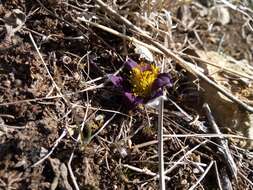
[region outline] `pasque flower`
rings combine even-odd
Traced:
[[[130,107],[134,107],[139,104],[145,104],[162,95],[162,87],[172,87],[171,79],[170,75],[166,73],[160,73],[158,67],[152,64],[142,62],[138,64],[134,61],[132,59],[128,59],[124,64],[124,68],[122,72],[118,76],[110,75],[109,78],[113,84],[115,88],[117,88],[120,92],[126,105]]]

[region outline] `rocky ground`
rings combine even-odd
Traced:
[[[74,0],[10,0],[0,2],[0,189],[52,189],[158,189],[158,169],[157,124],[160,111],[147,105],[140,105],[131,110],[127,108],[120,95],[107,77],[118,71],[129,57],[137,62],[141,60],[153,63],[170,75],[174,85],[166,90],[167,100],[164,104],[164,165],[166,172],[166,189],[253,189],[253,166],[252,141],[247,138],[253,138],[253,118],[252,113],[220,93],[203,79],[191,74],[175,58],[164,55],[140,33],[132,29],[111,13],[99,5],[98,1]],[[228,4],[224,1],[153,1],[145,0],[133,1],[115,0],[103,1],[112,9],[148,34],[154,42],[160,43],[179,57],[201,68],[204,74],[235,97],[249,106],[253,106],[252,76],[253,72],[252,58],[253,46],[253,5],[251,1],[232,1]],[[221,133],[226,134],[228,154],[224,153],[224,142],[209,135],[217,132],[212,129],[208,114],[202,109],[203,103],[208,103]],[[235,171],[231,170],[231,164],[226,159],[229,154],[233,162]]]

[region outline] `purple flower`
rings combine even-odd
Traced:
[[[124,68],[122,73],[118,76],[110,75],[109,78],[113,84],[121,93],[123,97],[123,100],[128,107],[134,107],[140,104],[144,104],[153,99],[157,97],[162,95],[162,87],[172,87],[171,79],[170,75],[166,73],[159,73],[159,68],[152,64],[142,63],[138,64],[134,61],[132,59],[128,59],[124,64]]]

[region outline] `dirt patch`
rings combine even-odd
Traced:
[[[123,36],[133,37],[144,42],[143,37],[115,19],[92,1],[45,1],[14,0],[10,1],[0,1],[0,134],[0,189],[154,189],[158,189],[158,177],[159,163],[157,145],[157,134],[158,110],[141,105],[130,111],[122,101],[121,92],[115,88],[107,77],[116,72],[121,72],[122,65],[128,56],[139,63],[140,55],[135,52],[135,40],[127,41]],[[252,174],[253,166],[251,151],[239,147],[241,142],[229,140],[229,146],[238,169],[238,181],[234,179],[227,166],[214,138],[208,137],[196,137],[195,134],[204,133],[208,134],[209,127],[207,119],[201,108],[203,103],[203,90],[198,78],[189,74],[171,58],[152,52],[154,63],[160,67],[164,64],[164,72],[170,73],[173,87],[166,89],[169,100],[164,103],[164,153],[167,189],[188,189],[196,185],[196,189],[214,189],[231,185],[236,189],[252,189]],[[211,13],[216,4],[207,5],[201,1],[173,1],[161,4],[148,1],[106,1],[108,5],[148,33],[156,41],[166,46],[179,55],[183,52],[189,55],[196,49],[226,53],[238,60],[246,60],[252,63],[252,27],[252,9],[246,9],[244,13],[227,8],[230,17],[228,22],[217,22],[220,18]],[[235,135],[236,131],[221,125],[221,132]],[[122,33],[121,37],[110,31],[98,26],[99,24]],[[210,170],[201,182],[198,181],[210,165]],[[188,58],[184,59],[198,65],[198,61]],[[92,23],[84,22],[79,19],[84,18]],[[246,4],[235,4],[244,8]],[[177,134],[186,136],[172,136]],[[227,184],[222,183],[229,179]]]

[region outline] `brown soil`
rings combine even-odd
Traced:
[[[134,146],[157,139],[157,113],[152,109],[125,110],[119,97],[110,84],[106,82],[106,75],[114,72],[120,68],[125,57],[124,40],[99,29],[86,25],[81,25],[76,18],[82,16],[89,18],[97,16],[97,22],[122,32],[123,27],[96,7],[92,1],[65,1],[43,0],[39,1],[23,0],[11,0],[0,2],[0,83],[0,189],[76,189],[75,181],[80,189],[158,189],[158,182],[150,175],[130,169],[126,166],[132,166],[157,173],[158,169],[157,144],[136,148]],[[245,59],[252,62],[252,31],[246,27],[244,36],[240,33],[246,18],[238,12],[230,10],[231,22],[224,26],[211,20],[208,15],[200,16],[200,11],[205,11],[196,6],[197,2],[203,9],[210,10],[198,1],[191,4],[178,3],[172,0],[169,5],[163,4],[164,8],[172,11],[173,23],[184,20],[181,14],[190,16],[184,25],[194,20],[194,26],[202,42],[200,43],[191,27],[187,29],[178,23],[178,28],[172,32],[173,40],[170,44],[170,48],[177,50],[185,48],[184,41],[186,37],[197,48],[216,51],[220,44],[220,38],[224,37],[224,42],[221,46],[222,51],[238,59]],[[253,189],[246,179],[253,182],[253,159],[244,151],[237,153],[238,149],[232,148],[238,168],[245,178],[240,175],[237,182],[232,179],[215,145],[208,143],[188,156],[188,164],[180,164],[167,176],[172,179],[166,184],[168,189],[187,189],[196,183],[201,174],[194,163],[202,163],[204,169],[213,159],[218,166],[220,174],[231,179],[234,189]],[[195,79],[180,68],[176,66],[172,74],[175,84],[169,96],[192,116],[200,115],[200,121],[206,122],[206,118],[199,108],[203,104]],[[172,138],[165,141],[165,156],[166,168],[170,167],[190,149],[201,143],[204,139],[190,138]],[[191,132],[200,133],[198,128],[194,128],[171,103],[165,103],[164,122],[167,134],[187,133]],[[218,187],[214,166],[196,189],[214,189]],[[125,1],[117,1],[118,12],[123,14],[127,11],[134,13],[144,9],[142,2],[131,4],[120,9],[120,5],[125,5]],[[81,92],[89,86],[85,82],[103,77],[92,84],[99,85],[105,82],[105,87]],[[114,115],[114,111],[119,111],[110,123],[96,136],[88,143],[90,136],[94,134]],[[133,44],[127,42],[128,56],[136,59]],[[18,20],[24,24],[12,35],[7,31],[7,26],[19,27]],[[45,63],[43,63],[31,40],[31,35],[34,40]],[[129,14],[129,19],[133,22],[142,26],[142,22],[138,23],[134,14]],[[211,33],[206,30],[208,26],[212,21],[215,26]],[[41,163],[37,164],[52,149],[53,153]],[[81,140],[77,141],[82,125],[84,128]],[[127,31],[127,35],[134,35],[131,31]],[[14,9],[21,11],[23,13],[15,13]],[[188,9],[180,13],[184,7]],[[186,152],[178,152],[184,148]]]

